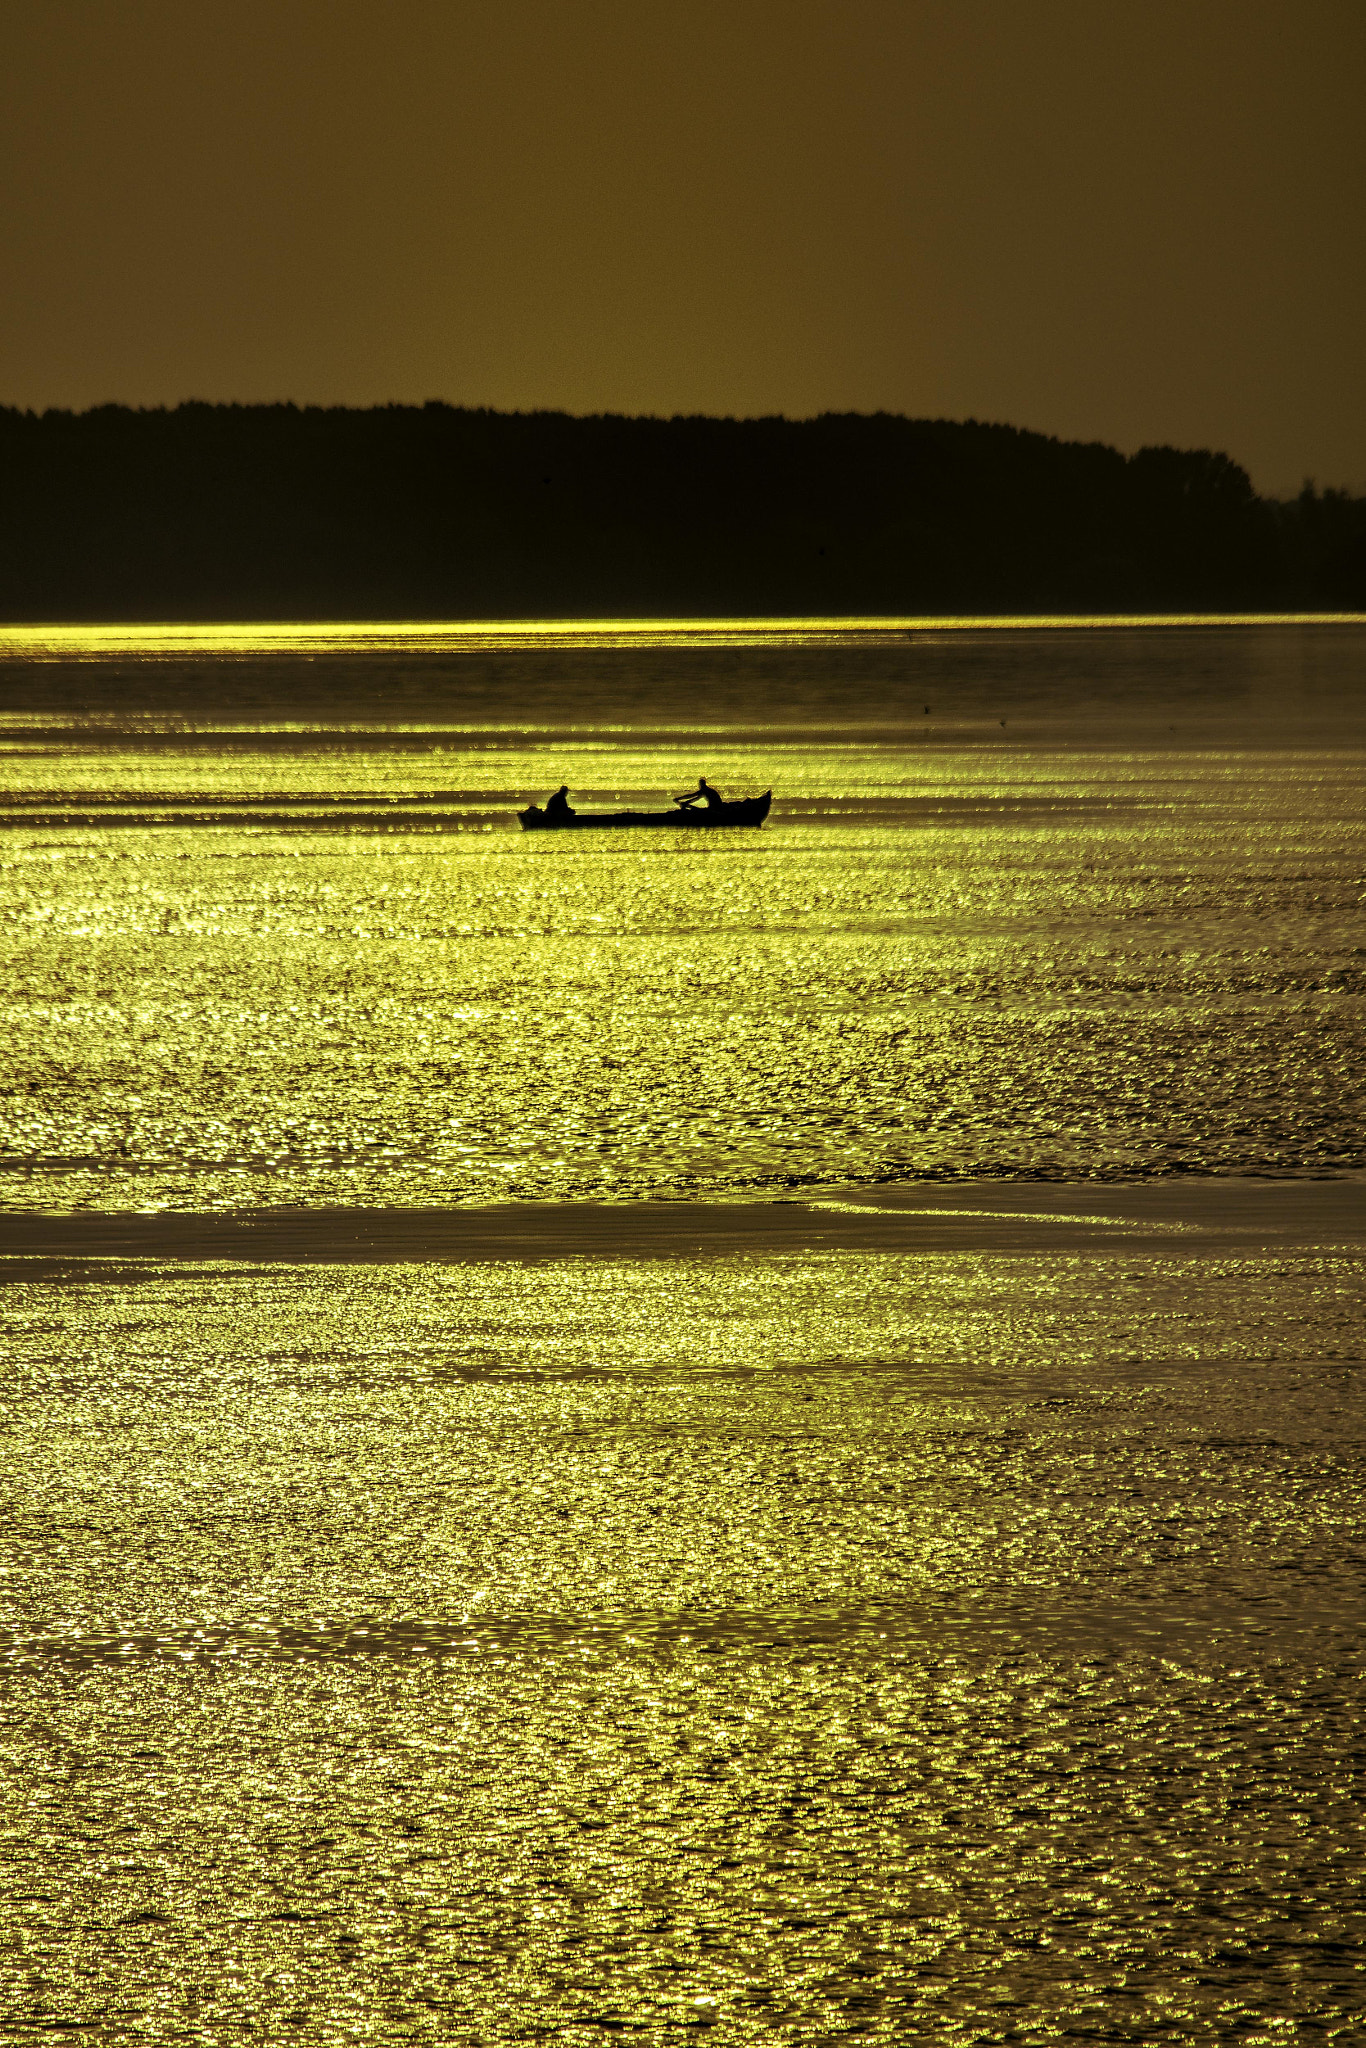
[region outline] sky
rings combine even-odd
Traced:
[[[0,403],[37,408],[200,399],[365,404],[399,401],[655,414],[874,411],[1005,421],[1069,438],[1223,448],[1267,491],[1366,481],[1366,0],[490,0],[0,0]]]

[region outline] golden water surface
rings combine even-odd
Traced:
[[[114,2041],[668,2041],[693,2028],[730,2042],[1352,2040],[1361,2026],[1361,1278],[1363,1140],[1361,627],[1278,627],[714,630],[315,633],[7,636],[0,648],[5,1069],[0,1100],[4,1457],[0,1472],[0,2032]],[[568,779],[583,810],[666,801],[703,771],[729,795],[774,788],[771,822],[759,833],[521,836],[514,810]]]

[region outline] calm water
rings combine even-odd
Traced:
[[[109,2040],[664,2041],[697,2027],[724,2041],[1351,2040],[1361,2029],[1361,1193],[1366,1157],[1361,907],[1366,626],[1011,631],[431,635],[0,637],[5,1070],[0,1115],[6,1457],[0,1471],[1,2029]],[[661,800],[705,773],[727,793],[776,792],[761,834],[525,838],[511,814],[565,779],[583,809]],[[502,1251],[443,1252],[418,1211],[507,1204]],[[246,1257],[193,1218],[268,1212]],[[639,1202],[679,1204],[680,1233],[646,1243],[638,1208]],[[688,1249],[696,1203],[735,1233]],[[140,1211],[125,1243],[79,1218]],[[915,1236],[942,1199],[957,1235]]]

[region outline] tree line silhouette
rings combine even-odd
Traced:
[[[1258,498],[1244,470],[1223,453],[1149,446],[1134,455],[999,425],[872,415],[735,419],[509,414],[434,404],[363,409],[187,403],[171,409],[0,410],[0,616],[7,620],[559,617],[1366,608],[1366,498],[1308,486],[1290,503]]]

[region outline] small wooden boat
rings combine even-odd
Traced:
[[[756,798],[727,802],[714,806],[679,807],[664,811],[626,811],[602,814],[582,813],[563,819],[550,818],[540,806],[533,805],[518,814],[523,829],[528,831],[551,830],[614,829],[641,827],[655,827],[706,830],[737,826],[757,827],[763,823],[769,812],[773,792],[769,791]]]

